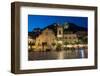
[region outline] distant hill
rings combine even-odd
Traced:
[[[67,28],[64,28],[64,32],[70,31],[76,33],[74,32],[81,31],[87,31],[88,29],[84,27],[79,26],[73,23],[67,23],[66,25],[62,25],[55,23],[53,24],[52,24],[44,28],[45,30],[47,28],[52,29],[56,34],[57,30],[57,27],[60,26],[66,27],[67,25]]]
[[[61,25],[56,23],[52,23],[54,24],[49,25],[42,29],[39,28],[40,32],[35,32],[36,31],[36,29],[31,32],[29,32],[29,36],[30,35],[34,37],[35,35],[35,37],[39,35],[40,33],[41,35],[41,32],[47,28],[52,30],[55,34],[56,36],[57,32],[57,27],[60,26],[64,28],[64,33],[69,32],[73,32],[74,33],[80,31],[86,31],[86,33],[88,29],[86,27],[82,27],[77,25],[73,23],[68,23]],[[39,30],[37,28],[37,30],[37,31]],[[33,36],[33,34],[34,34],[34,35]]]
[[[64,30],[68,31],[72,31],[74,32],[81,31],[87,31],[87,28],[83,27],[77,25],[72,23],[68,23],[68,28]]]

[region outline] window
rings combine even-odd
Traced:
[[[68,38],[71,39],[71,37]]]
[[[46,46],[47,44],[47,42],[42,42],[42,46]]]
[[[65,37],[63,38],[67,39],[69,38]]]
[[[61,35],[61,30],[59,30],[59,35]]]

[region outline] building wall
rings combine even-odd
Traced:
[[[78,39],[77,34],[64,34],[64,38],[63,38],[65,43],[65,41],[69,43],[74,43],[78,41]]]
[[[64,31],[64,28],[62,26],[58,26],[57,29],[57,42],[61,44],[65,43],[63,42],[74,43],[78,41],[78,39],[77,34],[70,33],[66,34],[62,31]]]
[[[42,44],[45,43],[45,45],[46,48],[51,48],[53,43],[56,43],[56,38],[52,30],[48,29],[47,29],[43,31],[42,34],[39,35],[36,39],[36,45],[35,43],[36,48],[42,49],[44,45]]]

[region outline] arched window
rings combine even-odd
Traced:
[[[61,35],[61,30],[59,30],[59,35]]]

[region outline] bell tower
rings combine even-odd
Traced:
[[[57,29],[57,37],[61,37],[62,39],[63,35],[63,27],[62,26],[58,26]]]
[[[61,26],[57,26],[57,37],[58,43],[62,44],[63,42],[63,27]]]

